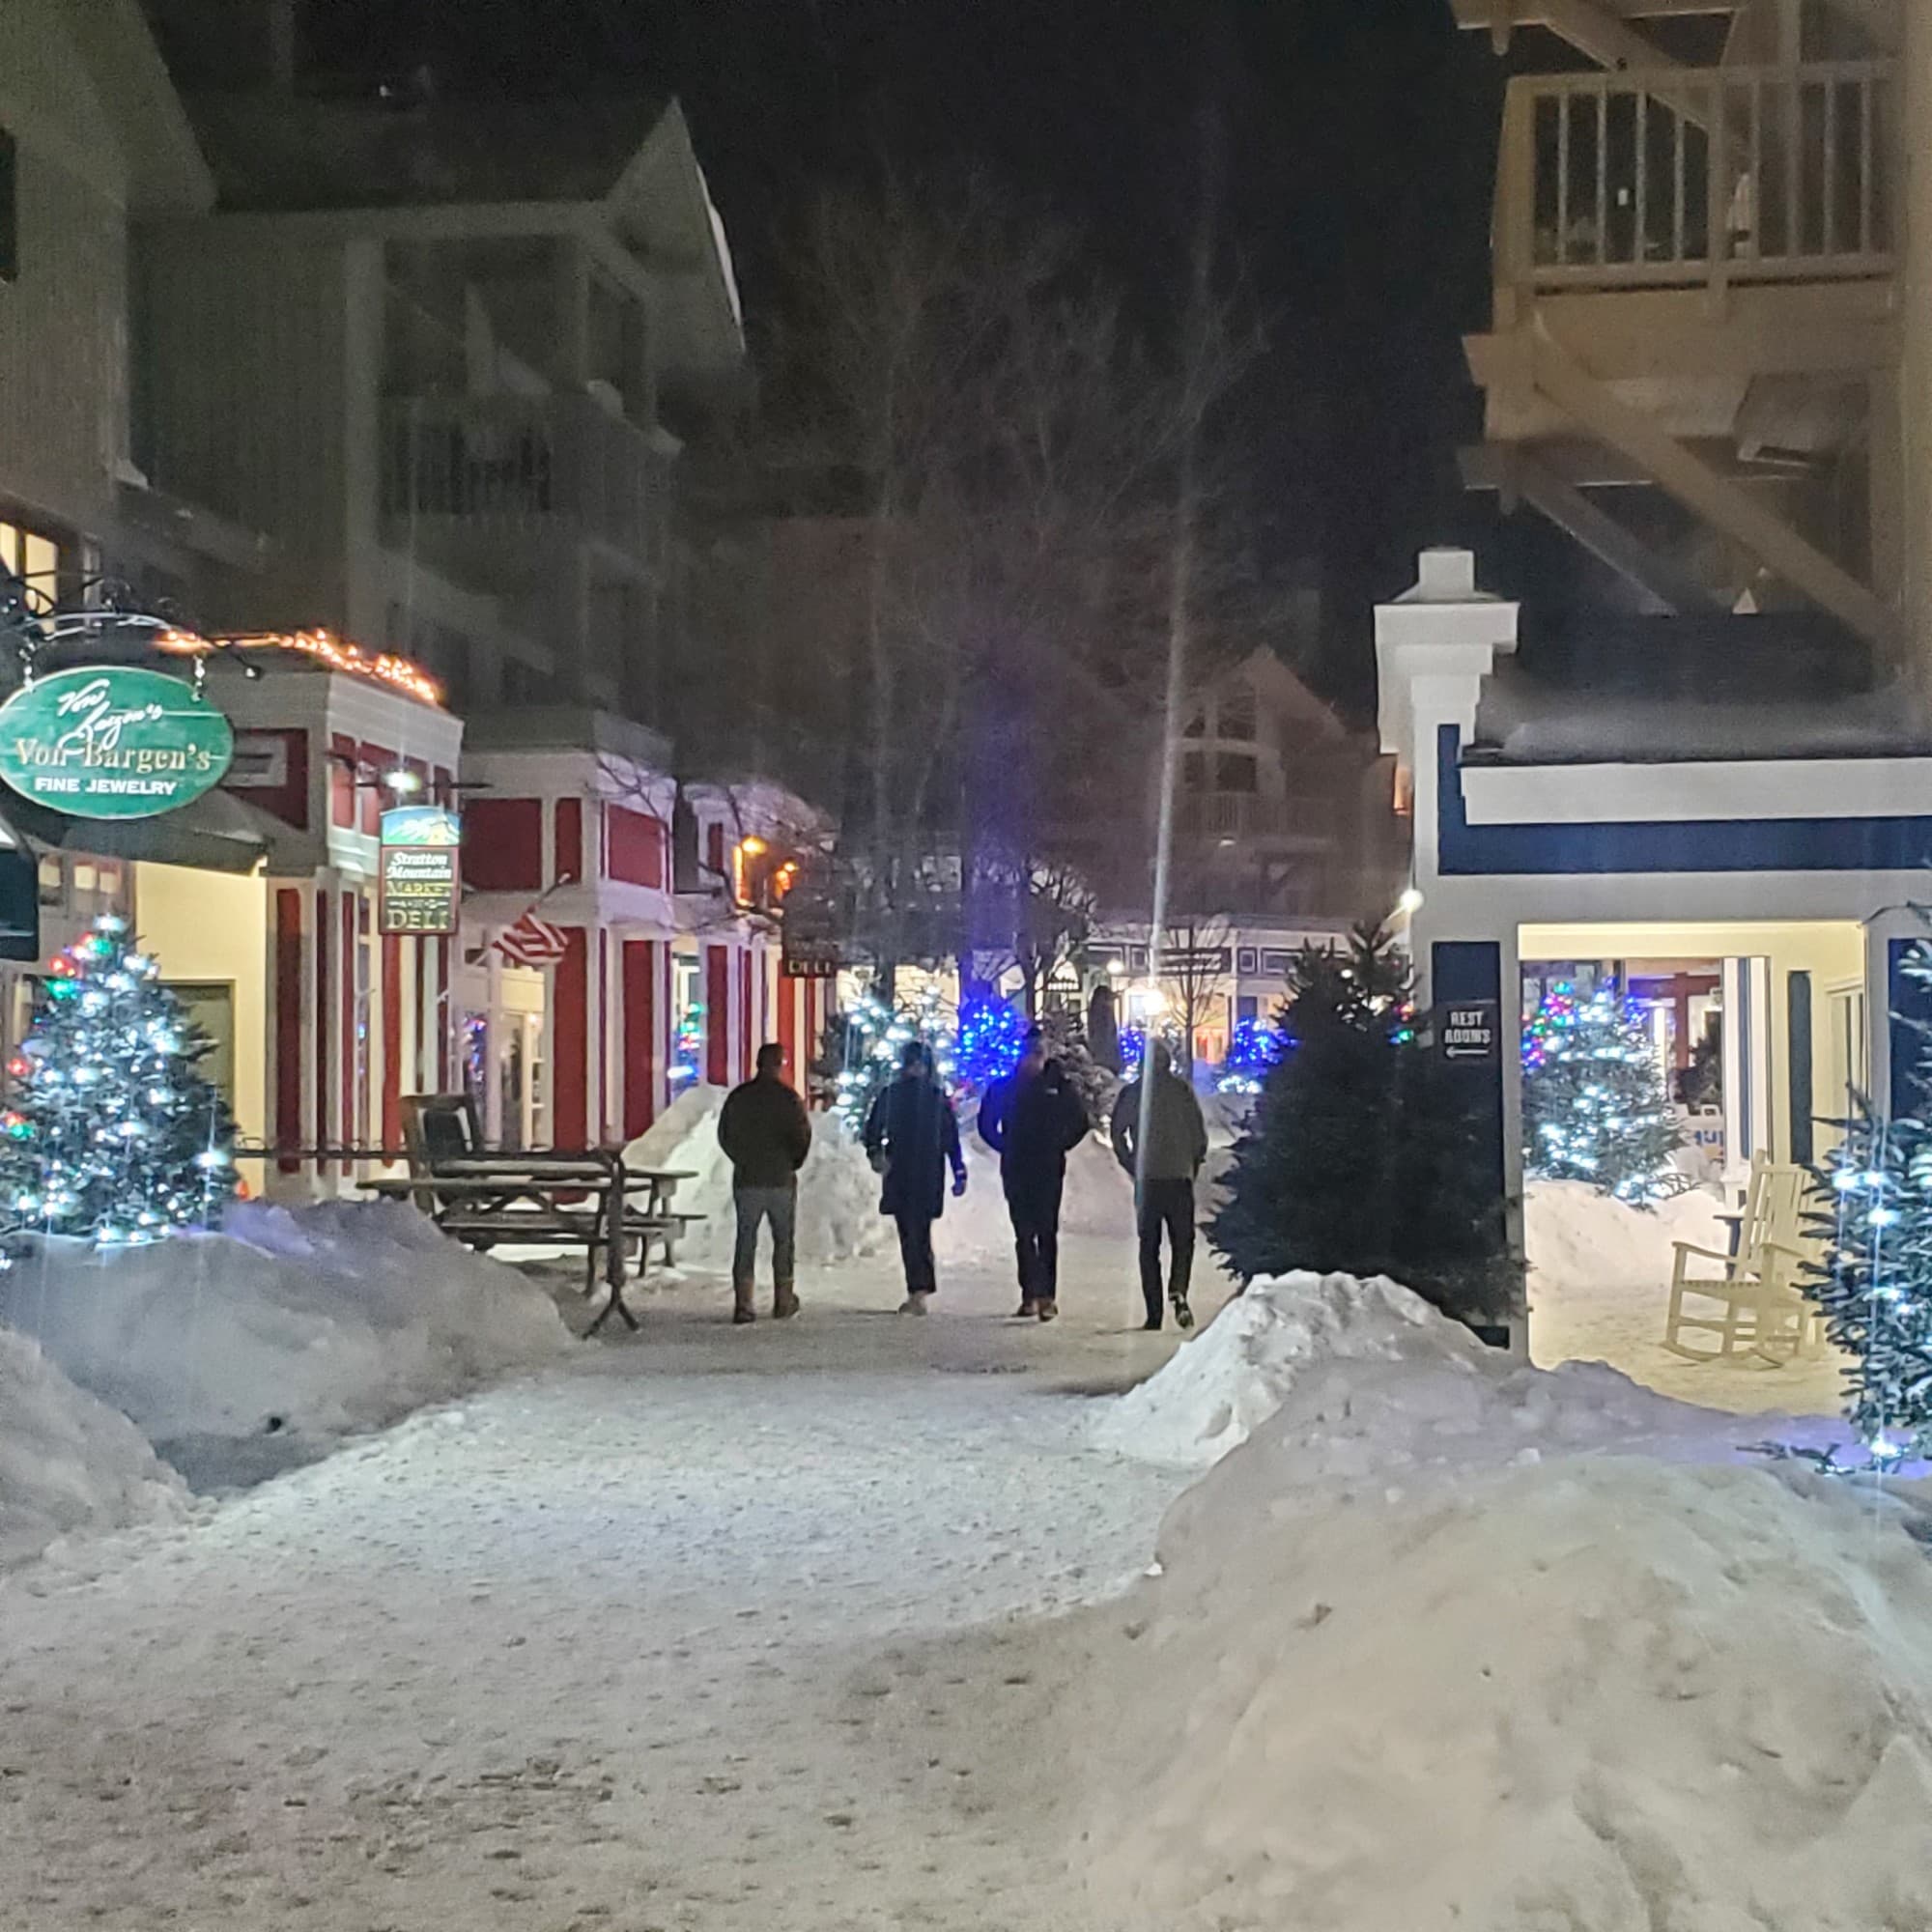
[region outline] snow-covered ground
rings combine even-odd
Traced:
[[[1844,1360],[1833,1351],[1776,1366],[1755,1358],[1691,1363],[1662,1347],[1676,1240],[1725,1252],[1731,1231],[1716,1218],[1721,1204],[1710,1190],[1694,1189],[1644,1212],[1576,1181],[1535,1181],[1524,1192],[1525,1247],[1529,1263],[1529,1342],[1533,1359],[1547,1368],[1568,1361],[1604,1361],[1654,1389],[1685,1401],[1742,1412],[1832,1410],[1838,1406]]]
[[[1115,1593],[1148,1562],[1155,1521],[1182,1478],[1087,1447],[1093,1390],[1124,1386],[1177,1345],[1139,1333],[1128,1248],[1070,1238],[1060,1324],[1014,1324],[1006,1264],[949,1272],[942,1310],[922,1322],[895,1316],[893,1273],[875,1264],[817,1283],[798,1322],[731,1330],[717,1285],[679,1287],[650,1300],[642,1336],[579,1350],[562,1368],[465,1399],[234,1500],[193,1529],[100,1546],[97,1576],[37,1566],[0,1587],[0,1923],[148,1932],[164,1920],[205,1932],[646,1928],[1030,1928],[1077,1922],[1053,1804],[1034,1789],[1034,1759],[1006,1759],[1031,1700],[1028,1613]],[[991,1685],[969,1684],[948,1659],[949,1633],[987,1626],[1012,1645]]]
[[[0,1573],[41,1555],[62,1536],[90,1537],[136,1525],[181,1521],[186,1515],[186,1491],[127,1418],[73,1385],[26,1339],[0,1329]]]
[[[34,1339],[71,1381],[125,1413],[151,1443],[204,1483],[261,1473],[317,1455],[346,1435],[383,1425],[494,1378],[558,1360],[573,1345],[554,1302],[520,1272],[449,1241],[410,1206],[335,1202],[297,1209],[251,1202],[233,1208],[221,1234],[175,1237],[144,1247],[99,1252],[78,1241],[46,1241],[0,1279],[0,1329]]]
[[[1303,1276],[1258,1287],[1190,1342],[1139,1333],[1129,1242],[1069,1237],[1058,1325],[1010,1322],[1009,1265],[953,1262],[931,1318],[902,1319],[882,1259],[819,1275],[799,1321],[732,1330],[719,1283],[676,1285],[647,1303],[644,1330],[412,1420],[178,1526],[140,1529],[0,1582],[0,1918],[43,1932],[440,1927],[494,1932],[1109,1932],[1130,1926],[1337,1932],[1916,1932],[1932,1920],[1923,1818],[1932,1799],[1932,1520],[1908,1484],[1883,1494],[1747,1453],[1758,1436],[1815,1447],[1840,1429],[1690,1409],[1586,1364],[1548,1374],[1478,1347],[1395,1288]]]

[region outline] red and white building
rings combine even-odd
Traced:
[[[455,1011],[461,1065],[492,1141],[501,1144],[572,1148],[627,1141],[647,1129],[680,1086],[696,1080],[724,1086],[746,1077],[762,1039],[781,1039],[798,1078],[825,1019],[826,982],[784,980],[777,919],[753,902],[808,816],[799,803],[767,787],[686,788],[687,851],[677,851],[678,791],[664,740],[619,718],[560,707],[505,714],[473,724],[462,766],[466,897]],[[680,1035],[693,1050],[680,1065]]]

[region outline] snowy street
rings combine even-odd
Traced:
[[[1058,1832],[1037,1753],[1001,1764],[1001,1729],[1027,1700],[1025,1652],[976,1643],[951,1661],[945,1633],[1113,1592],[1148,1564],[1160,1513],[1186,1476],[1104,1458],[1085,1445],[1093,1394],[1123,1387],[1163,1361],[1176,1339],[1126,1332],[1138,1304],[1125,1242],[1069,1241],[1061,1322],[1049,1329],[1004,1321],[1012,1294],[1004,1264],[951,1269],[929,1321],[902,1320],[883,1264],[803,1279],[804,1319],[733,1332],[723,1289],[687,1287],[649,1300],[641,1337],[577,1350],[563,1369],[436,1409],[174,1528],[129,1533],[0,1581],[0,1913],[8,1926],[413,1932],[431,1926],[557,1932],[688,1927],[1065,1924]]]

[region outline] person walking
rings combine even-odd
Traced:
[[[772,1233],[775,1319],[788,1319],[799,1310],[795,1288],[795,1244],[798,1173],[811,1150],[811,1126],[802,1098],[782,1078],[784,1048],[770,1042],[757,1049],[754,1077],[731,1091],[718,1119],[721,1149],[732,1164],[736,1236],[732,1271],[734,1324],[753,1322],[755,1263],[760,1226],[769,1219]]]
[[[1202,1111],[1190,1084],[1174,1072],[1171,1053],[1163,1042],[1151,1047],[1151,1070],[1122,1088],[1112,1115],[1111,1133],[1118,1160],[1135,1183],[1140,1275],[1146,1307],[1145,1328],[1157,1331],[1162,1325],[1161,1235],[1165,1228],[1171,1254],[1167,1293],[1181,1330],[1194,1326],[1188,1292],[1195,1238],[1195,1183],[1208,1148]]]
[[[1015,1318],[1051,1321],[1057,1317],[1058,1233],[1067,1156],[1090,1130],[1085,1107],[1066,1080],[1064,1066],[1046,1056],[1042,1031],[1037,1026],[1029,1030],[1022,1058],[1011,1074],[992,1084],[983,1098],[978,1123],[982,1140],[1001,1156],[1002,1183],[1014,1234],[1020,1299]]]
[[[951,1166],[954,1197],[966,1191],[967,1176],[954,1109],[934,1077],[925,1045],[915,1039],[902,1048],[898,1077],[876,1095],[865,1131],[865,1146],[871,1164],[883,1176],[881,1212],[894,1218],[897,1229],[907,1293],[899,1312],[923,1317],[937,1286],[931,1229],[944,1209],[946,1169]]]

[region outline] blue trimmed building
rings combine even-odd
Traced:
[[[1467,552],[1425,552],[1416,586],[1377,612],[1381,736],[1413,834],[1409,941],[1427,1005],[1460,1007],[1485,1047],[1463,1062],[1486,1098],[1497,1183],[1514,1204],[1521,1193],[1520,1036],[1526,986],[1583,962],[1662,975],[1707,968],[1721,989],[1724,1173],[1738,1179],[1760,1148],[1778,1159],[1811,1159],[1829,1143],[1851,1089],[1887,1093],[1911,1000],[1899,962],[1919,928],[1911,904],[1932,900],[1932,736],[1914,692],[1872,675],[1861,653],[1777,618],[1652,619],[1633,635],[1520,648],[1519,607],[1480,592]]]

